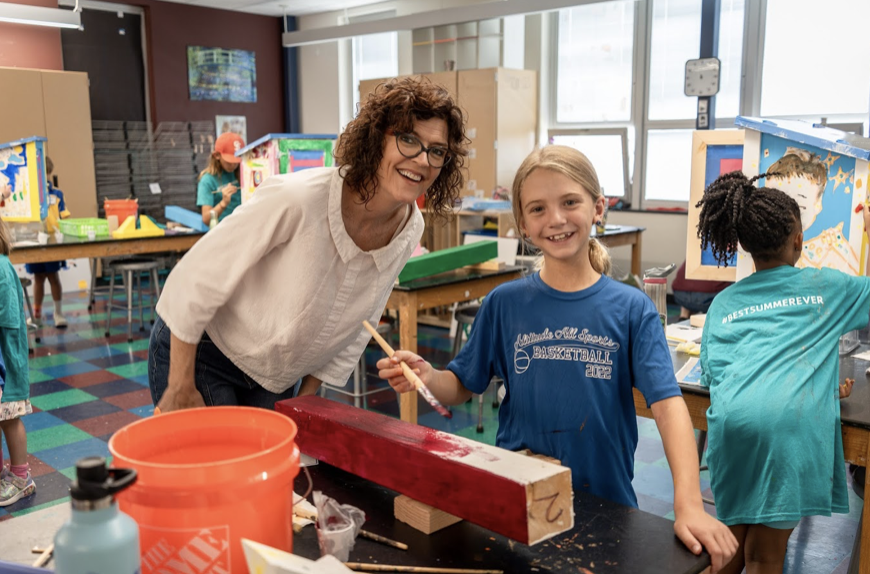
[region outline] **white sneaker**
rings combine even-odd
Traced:
[[[66,328],[68,325],[68,323],[64,316],[60,314],[54,314],[54,324],[56,328]]]

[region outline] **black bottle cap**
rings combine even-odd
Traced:
[[[79,459],[76,464],[76,479],[72,483],[70,489],[71,498],[75,500],[92,501],[99,500],[111,496],[132,485],[136,479],[136,470],[126,469],[106,468],[106,458],[98,456]]]

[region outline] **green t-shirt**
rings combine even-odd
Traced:
[[[24,311],[23,291],[17,273],[6,255],[0,255],[0,293],[5,294],[0,300],[0,347],[6,367],[6,376],[1,402],[10,402],[29,399],[28,343],[27,338],[27,328]]]
[[[730,286],[716,296],[707,314],[701,346],[702,383],[710,389],[711,405],[707,413],[708,433],[708,462],[718,518],[727,525],[799,520],[803,516],[849,512],[840,420],[838,342],[840,335],[867,325],[870,308],[870,278],[850,276],[832,269],[801,269],[783,266],[758,272]]]
[[[208,206],[212,207],[218,205],[222,199],[222,194],[216,191],[230,183],[239,186],[239,180],[236,173],[229,173],[222,171],[219,178],[207,173],[202,176],[198,183],[197,194],[197,207]],[[223,220],[227,216],[231,214],[241,203],[241,191],[238,191],[231,196],[229,204],[219,217],[219,220]]]

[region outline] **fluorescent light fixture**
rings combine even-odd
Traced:
[[[81,15],[79,11],[9,3],[0,2],[0,22],[19,24],[44,26],[75,29],[81,28]]]

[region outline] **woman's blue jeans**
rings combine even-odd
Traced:
[[[207,406],[218,406],[239,405],[274,409],[274,402],[294,397],[299,384],[281,393],[273,393],[265,389],[243,372],[222,353],[205,333],[196,348],[195,371],[195,384]],[[171,331],[159,315],[152,329],[149,346],[148,365],[149,384],[153,401],[156,406],[167,389],[168,383]]]

